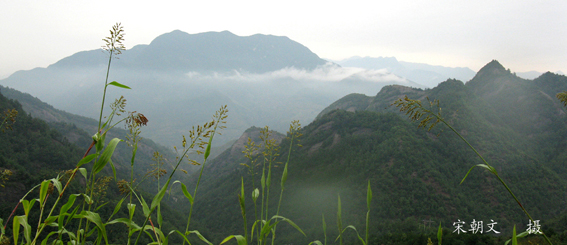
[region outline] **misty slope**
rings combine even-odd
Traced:
[[[345,69],[322,60],[306,47],[288,38],[268,35],[237,36],[227,31],[190,34],[179,31],[175,31],[158,36],[148,45],[139,45],[125,51],[117,60],[113,60],[109,79],[128,85],[132,90],[111,89],[107,95],[111,100],[122,95],[129,101],[129,109],[144,113],[153,123],[146,128],[147,136],[168,147],[179,143],[181,133],[187,133],[187,125],[203,124],[221,106],[227,104],[229,111],[229,127],[219,141],[223,143],[236,138],[247,128],[253,125],[269,125],[275,129],[284,131],[290,121],[296,119],[309,123],[326,106],[344,95],[355,92],[375,94],[383,85],[396,84],[418,87],[421,86],[386,72],[366,71],[362,69]],[[56,108],[86,117],[97,118],[108,61],[105,53],[100,50],[79,52],[45,68],[38,68],[27,71],[19,71],[0,81],[2,85],[28,93],[52,105]]]
[[[95,120],[78,116],[58,110],[30,95],[12,89],[0,87],[0,112],[10,109],[16,109],[18,113],[12,130],[0,131],[0,172],[7,169],[13,173],[6,179],[0,178],[0,183],[6,187],[0,186],[0,218],[6,221],[20,200],[33,187],[45,180],[60,176],[65,171],[74,169],[92,141],[91,135],[85,131],[82,127],[86,128],[90,133],[96,131],[97,125]],[[119,180],[130,179],[130,161],[132,157],[132,148],[127,146],[125,142],[120,142],[115,150],[112,158],[116,171],[116,179],[112,178],[113,172],[108,164],[99,174],[99,181],[102,176],[112,177],[106,189],[101,187],[103,195],[96,195],[92,196],[100,204],[104,202],[108,204],[96,211],[102,216],[110,217],[115,205],[123,196],[118,189],[117,184]],[[154,151],[159,151],[167,159],[174,160],[174,154],[170,150],[156,144],[150,140],[144,138],[139,142],[133,174],[136,182],[138,194],[150,199],[156,191],[155,181],[151,177],[146,179],[147,170],[152,169]],[[166,220],[164,224],[168,227],[180,227],[179,214],[176,209],[164,204],[161,209]],[[76,176],[67,189],[66,196],[72,193],[84,192],[85,182],[84,178]],[[115,136],[125,140],[126,130],[115,128],[108,133],[107,140]],[[125,244],[126,242],[122,236],[110,236],[110,242],[116,244]],[[111,230],[117,234],[128,234],[124,227],[113,226]],[[174,177],[182,180],[188,176],[180,173]],[[39,215],[32,209],[31,219],[37,219]],[[93,163],[89,163],[82,166],[90,170]],[[9,225],[6,234],[11,234],[13,226]],[[26,197],[28,201],[38,192],[34,192]],[[9,99],[3,95],[5,93],[19,100]],[[24,212],[21,208],[16,211],[15,216]],[[122,212],[117,215],[128,216]],[[49,202],[54,201],[52,197]]]
[[[463,81],[468,81],[476,74],[471,69],[464,67],[451,68],[451,67],[436,66],[425,64],[400,61],[393,57],[380,57],[376,58],[370,57],[360,57],[356,56],[336,62],[342,66],[351,67],[358,67],[368,69],[385,69],[392,73],[431,88],[437,86],[439,83],[451,78]]]
[[[46,123],[51,130],[55,130],[63,138],[71,143],[83,152],[77,155],[82,155],[92,141],[91,135],[97,130],[98,122],[93,119],[76,115],[60,110],[54,108],[50,105],[28,94],[13,89],[0,86],[0,93],[7,98],[17,101],[23,111],[21,113],[31,116],[35,120],[39,120]],[[141,180],[152,167],[150,166],[156,163],[152,160],[154,152],[158,152],[163,155],[166,160],[170,162],[175,159],[175,154],[171,148],[160,145],[145,136],[145,129],[143,126],[142,131],[142,139],[139,143],[139,147],[137,152],[134,171],[135,177]],[[132,155],[132,149],[125,142],[118,144],[113,158],[119,179],[128,179],[130,172],[130,163]],[[123,128],[119,126],[109,131],[107,139],[116,137],[125,140],[128,133],[128,131]],[[215,143],[211,152],[211,157],[213,157],[226,148]],[[146,181],[141,185],[146,191],[155,192],[152,181]],[[181,180],[185,180],[188,176],[184,174],[178,174],[174,177]],[[185,166],[185,170],[192,172],[193,168]],[[69,159],[61,159],[66,162]],[[178,141],[178,146],[182,143]]]
[[[547,73],[533,81],[518,78],[501,66],[497,61],[493,61],[480,70],[475,78],[466,84],[456,80],[448,80],[433,89],[422,90],[399,86],[386,86],[374,97],[350,94],[332,105],[332,109],[304,128],[301,143],[303,147],[294,150],[290,163],[281,215],[294,220],[309,236],[305,238],[288,226],[278,226],[280,243],[293,242],[303,243],[323,238],[320,225],[323,212],[327,221],[329,237],[336,237],[332,223],[335,219],[337,194],[342,196],[344,224],[354,224],[359,230],[363,229],[366,209],[366,183],[370,180],[374,194],[371,215],[371,234],[375,235],[403,230],[406,221],[417,223],[424,219],[431,219],[448,227],[458,219],[471,223],[472,219],[498,222],[500,231],[509,233],[513,225],[525,230],[527,219],[521,210],[497,180],[486,171],[475,168],[463,184],[458,184],[472,165],[481,163],[478,157],[455,135],[441,124],[430,132],[417,128],[417,123],[410,122],[394,108],[389,106],[394,100],[404,95],[417,99],[439,99],[446,119],[477,148],[499,173],[533,216],[545,225],[546,221],[565,211],[566,173],[565,169],[567,129],[566,117],[554,95],[558,92],[567,89],[567,80],[565,76]],[[211,162],[211,166],[224,162],[233,162],[223,168],[210,168],[205,174],[202,195],[198,201],[196,216],[209,230],[205,232],[212,240],[220,238],[219,229],[240,235],[242,220],[237,200],[240,178],[244,177],[247,195],[252,191],[248,170],[238,164],[247,160],[235,148],[227,151]],[[279,193],[280,167],[275,174],[272,193]],[[281,152],[287,152],[289,141],[283,140]],[[247,196],[247,208],[253,206],[251,198]],[[248,220],[252,220],[254,211],[250,208]],[[285,162],[285,153],[278,161]]]
[[[76,145],[69,143],[65,137],[55,130],[49,127],[44,121],[32,117],[25,112],[17,101],[8,99],[0,93],[0,111],[2,115],[0,118],[4,119],[4,111],[8,109],[15,109],[19,112],[11,130],[0,130],[0,171],[6,169],[12,171],[13,175],[9,177],[8,181],[3,184],[7,187],[0,187],[0,214],[2,214],[2,218],[7,218],[7,216],[26,192],[43,179],[53,178],[61,171],[73,168],[80,159],[83,152]]]

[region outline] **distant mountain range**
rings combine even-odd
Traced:
[[[448,79],[455,79],[466,82],[473,78],[475,76],[476,72],[466,67],[447,67],[431,65],[422,63],[418,63],[399,61],[394,57],[363,57],[355,56],[350,58],[333,62],[345,67],[355,67],[367,69],[373,69],[377,70],[384,69],[398,76],[402,77],[419,84],[432,88],[436,86],[440,83]],[[517,72],[516,75],[525,79],[534,79],[543,74],[542,72],[532,71],[527,72]],[[564,75],[560,70],[556,74]]]
[[[227,31],[190,34],[179,31],[175,31],[159,36],[148,45],[138,45],[126,51],[117,59],[113,60],[110,72],[110,81],[116,81],[131,86],[132,90],[110,88],[107,98],[116,98],[123,94],[128,102],[128,110],[142,112],[151,120],[144,135],[168,146],[179,144],[182,134],[187,132],[187,126],[205,122],[222,105],[229,105],[229,125],[220,143],[235,139],[247,128],[254,125],[269,125],[276,130],[285,131],[289,122],[296,119],[305,122],[311,122],[321,110],[340,97],[352,92],[374,94],[384,85],[399,84],[416,87],[424,87],[385,71],[368,70],[357,68],[343,68],[320,58],[306,47],[288,38],[268,35],[238,36]],[[2,85],[28,93],[57,108],[86,117],[98,118],[108,58],[102,50],[81,51],[45,68],[38,68],[27,71],[19,71],[0,81]]]
[[[313,69],[326,63],[306,47],[286,37],[260,34],[244,37],[238,36],[228,31],[190,34],[177,30],[156,37],[149,45],[138,45],[127,51],[113,64],[114,68],[128,68],[158,71],[189,72],[203,72],[207,71],[220,72],[243,71],[257,73],[263,73],[278,70],[289,67],[294,67],[306,69]],[[65,58],[50,66],[54,68],[79,68],[103,66],[107,65],[107,60],[98,49],[92,51],[80,52],[69,57]]]
[[[387,71],[417,83],[431,88],[436,86],[440,83],[450,78],[466,81],[470,80],[476,73],[470,69],[465,67],[452,68],[450,67],[436,66],[420,63],[415,63],[399,61],[394,57],[362,57],[357,56],[335,62],[338,64],[347,67],[358,67],[368,69],[386,69]]]

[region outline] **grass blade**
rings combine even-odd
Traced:
[[[112,85],[117,87],[127,89],[131,89],[131,88],[127,86],[122,84],[115,81],[114,81],[110,83],[108,83],[108,85]]]

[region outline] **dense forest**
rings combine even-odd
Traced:
[[[466,83],[456,80],[447,80],[435,88],[426,90],[397,86],[386,86],[374,97],[359,95],[349,95],[331,105],[313,122],[304,128],[300,148],[293,148],[281,214],[303,227],[307,237],[284,225],[280,228],[283,235],[276,239],[281,243],[301,242],[307,243],[316,239],[322,240],[321,214],[325,215],[329,227],[336,221],[337,195],[341,195],[344,220],[360,230],[364,229],[366,183],[370,181],[374,194],[370,216],[370,230],[374,241],[382,243],[390,239],[417,239],[426,219],[451,231],[455,230],[452,224],[458,220],[466,221],[467,228],[473,220],[483,221],[485,225],[493,221],[498,223],[500,234],[492,234],[485,238],[469,238],[465,236],[454,236],[458,239],[486,239],[501,245],[500,239],[510,236],[513,226],[522,231],[527,229],[528,219],[504,187],[487,171],[475,168],[463,183],[459,185],[469,168],[482,162],[460,138],[442,124],[429,131],[420,128],[392,105],[393,101],[405,95],[424,102],[439,100],[443,115],[496,169],[522,203],[550,234],[562,234],[561,240],[566,239],[560,217],[564,217],[566,197],[564,169],[567,129],[565,113],[555,94],[567,89],[567,80],[565,76],[547,73],[534,80],[520,79],[496,61],[492,61],[480,70],[474,79]],[[240,186],[235,184],[243,176],[246,188],[247,202],[251,204],[252,180],[249,169],[238,164],[249,160],[236,153],[237,145],[221,155],[210,165],[222,164],[223,170],[211,168],[203,185],[207,193],[198,207],[197,217],[204,221],[209,230],[204,233],[221,240],[221,231],[228,229],[238,233],[241,228],[236,195]],[[337,237],[336,228],[328,229],[329,237]],[[281,150],[289,148],[289,141],[282,140]],[[285,163],[287,154],[283,154],[276,161]],[[261,176],[257,171],[255,182],[257,187]],[[421,243],[427,243],[427,238],[421,234]],[[280,193],[276,184],[274,193]],[[246,213],[255,213],[253,208]],[[281,166],[276,174],[281,174]]]

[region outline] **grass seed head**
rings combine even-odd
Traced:
[[[428,129],[429,131],[435,126],[443,119],[441,115],[441,108],[438,100],[431,101],[427,98],[429,109],[424,107],[421,102],[422,101],[410,99],[406,96],[404,98],[400,98],[393,103],[396,107],[400,108],[400,112],[405,112],[409,117],[411,121],[419,121],[418,127],[423,127]]]

